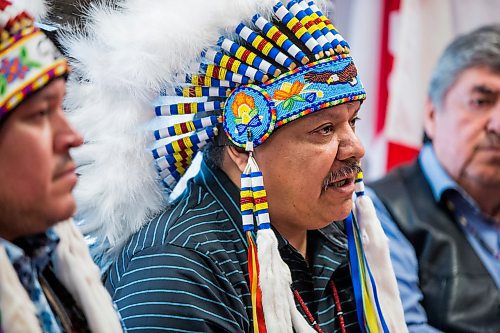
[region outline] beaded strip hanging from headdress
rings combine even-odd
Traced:
[[[253,147],[250,143],[246,148],[249,153],[249,161],[241,176],[240,204],[242,217],[243,230],[247,236],[248,248],[248,258],[249,282],[251,296],[252,308],[252,314],[254,325],[254,332],[262,333],[266,331],[265,322],[262,304],[262,292],[259,283],[259,270],[260,270],[258,258],[257,247],[253,238],[253,233],[255,229],[254,220],[254,215],[267,214],[267,202],[262,180],[262,174],[258,169],[252,155],[253,151]],[[265,223],[261,226],[265,227]]]

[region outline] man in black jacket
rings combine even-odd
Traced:
[[[416,162],[397,169],[371,186],[375,192],[374,201],[384,228],[391,241],[391,254],[405,311],[405,317],[411,332],[434,332],[438,329],[447,332],[498,332],[500,328],[500,79],[500,26],[488,26],[459,37],[449,45],[435,67],[429,89],[429,99],[425,114],[425,130],[430,142],[425,144]]]

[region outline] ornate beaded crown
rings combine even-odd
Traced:
[[[0,109],[0,120],[30,94],[40,89],[54,78],[67,74],[68,68],[66,61],[46,35],[34,26],[34,19],[29,8],[24,8],[25,1],[14,1],[0,0]],[[37,4],[31,4],[34,8]]]

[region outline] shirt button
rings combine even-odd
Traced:
[[[465,227],[467,224],[467,219],[463,216],[459,216],[458,220],[461,225]]]

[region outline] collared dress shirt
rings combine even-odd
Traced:
[[[500,288],[500,261],[498,257],[500,250],[500,230],[491,219],[483,215],[474,201],[446,172],[439,162],[431,145],[426,143],[419,154],[418,162],[430,186],[436,202],[445,202],[463,231],[466,237],[499,288]],[[411,332],[421,333],[428,332],[440,332],[427,324],[426,312],[420,303],[424,297],[419,289],[418,262],[412,245],[399,229],[384,205],[373,191],[367,188],[367,193],[372,199],[384,230],[390,241],[391,256],[405,313],[405,319]]]
[[[242,231],[239,203],[239,190],[220,169],[209,167],[203,160],[199,174],[188,182],[186,190],[176,202],[131,237],[107,272],[105,284],[117,305],[128,332],[252,332],[252,313],[248,279],[246,238]],[[294,288],[298,291],[324,332],[337,332],[339,326],[329,282],[332,278],[337,286],[348,332],[359,332],[355,304],[348,263],[345,236],[342,222],[335,222],[327,228],[308,232],[308,263],[276,230],[281,256],[291,269]]]

